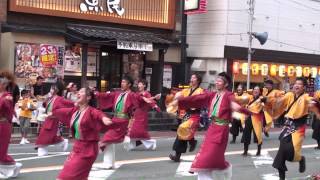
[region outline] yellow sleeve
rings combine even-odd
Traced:
[[[320,91],[316,91],[314,95],[314,99],[315,98],[318,100],[320,100]]]

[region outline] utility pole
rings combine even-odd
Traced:
[[[248,49],[248,59],[247,66],[248,64],[247,71],[247,90],[250,89],[250,84],[251,66],[251,61],[253,52],[252,49],[252,45],[253,37],[252,32],[253,34],[253,29],[254,11],[254,6],[255,0],[248,0],[249,6],[249,29],[248,36],[249,34]]]
[[[188,82],[189,71],[188,69],[189,67],[187,61],[187,26],[187,15],[185,14],[184,13],[185,0],[182,0],[181,7],[181,62],[184,75],[183,76],[183,82],[184,84]]]

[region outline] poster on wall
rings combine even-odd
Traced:
[[[37,78],[35,77],[41,76],[45,78],[45,82],[55,82],[58,76],[59,75],[63,75],[63,61],[64,47],[57,45],[40,44],[26,43],[15,43],[15,74],[17,78],[21,78],[25,79],[30,82],[25,83],[31,83]]]
[[[64,65],[64,70],[70,72],[81,72],[81,48],[76,46],[70,48],[65,51],[64,60],[64,61],[65,67]]]
[[[123,57],[123,73],[124,75],[128,75],[133,78],[134,82],[134,86],[137,86],[138,82],[139,78],[140,79],[143,72],[143,65],[144,67],[143,59],[143,55],[139,54],[124,54]]]
[[[97,52],[88,52],[87,67],[87,72],[90,73],[96,73],[97,69]]]
[[[163,87],[169,88],[170,89],[172,85],[172,66],[170,65],[164,65],[163,76]]]

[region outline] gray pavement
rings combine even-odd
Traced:
[[[168,158],[168,154],[172,153],[171,148],[174,138],[174,133],[168,133],[170,136],[157,137],[157,151],[152,151],[144,150],[140,147],[136,150],[128,152],[124,150],[121,144],[116,146],[116,151],[117,169],[113,170],[105,170],[101,168],[102,156],[99,156],[91,172],[89,180],[147,180],[151,179],[158,180],[197,180],[196,176],[188,173],[189,168],[198,149],[193,153],[187,153],[182,157],[183,161],[179,163],[173,163]],[[272,168],[271,164],[276,154],[279,143],[277,138],[279,131],[271,133],[269,138],[264,138],[263,151],[261,157],[250,156],[246,157],[241,156],[243,146],[239,142],[239,137],[236,144],[229,145],[226,153],[226,157],[233,167],[233,180],[278,180],[276,170]],[[9,151],[17,161],[23,163],[23,167],[21,175],[16,180],[54,180],[61,169],[67,156],[68,152],[64,152],[54,147],[50,148],[51,152],[48,157],[38,158],[32,144],[30,145],[23,145],[11,144]],[[286,163],[289,170],[287,174],[289,180],[305,180],[309,174],[320,173],[320,151],[314,151],[315,141],[311,139],[311,130],[308,130],[304,145],[303,152],[307,161],[307,169],[305,173],[298,173],[298,163]],[[256,148],[256,144],[250,146],[250,153],[255,154]],[[200,134],[197,138],[200,145],[204,135]],[[68,150],[71,150],[72,142]]]

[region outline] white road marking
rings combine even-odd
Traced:
[[[90,172],[89,176],[89,180],[107,180],[119,167],[115,168],[117,169],[110,170],[104,169],[100,167],[96,166],[93,166]]]
[[[263,166],[268,166],[272,165],[273,161],[273,159],[268,152],[268,151],[263,150],[262,149],[261,154],[260,156],[252,156],[253,162],[256,168],[263,168]]]
[[[39,153],[34,152],[36,153],[14,153],[8,154],[11,156],[27,155],[36,155]],[[52,155],[65,153],[67,152],[49,152],[49,155],[53,154]]]
[[[16,159],[14,160],[18,162],[25,161],[39,159],[44,159],[54,157],[61,156],[65,156],[70,154],[70,152],[64,152],[62,153],[56,154],[44,156],[39,157],[39,156],[24,158]]]
[[[116,165],[120,166],[122,165],[135,164],[152,162],[169,161],[169,158],[167,157],[156,157],[154,158],[148,158],[129,160],[118,161],[117,160]],[[61,170],[63,166],[64,165],[58,165],[56,166],[38,167],[30,168],[26,168],[21,170],[21,174],[22,173],[41,172],[57,170]],[[243,151],[233,151],[229,152],[226,152],[225,154],[226,156],[231,155],[239,155],[243,153]],[[187,160],[193,160],[195,157],[195,155],[188,155],[186,156],[182,156],[182,159]],[[318,146],[315,144],[311,145],[306,145],[302,147],[304,148],[310,148]],[[264,149],[264,151],[276,151],[279,149],[277,148],[267,148],[269,149]],[[61,156],[64,154],[55,154],[57,155],[46,156],[42,157],[45,158],[57,156]],[[32,156],[31,158],[23,158],[19,160],[32,160]],[[103,164],[101,163],[95,163],[94,165],[100,166]],[[39,159],[39,157],[33,157],[33,159]],[[253,150],[251,151],[255,151],[257,150]],[[65,152],[63,153],[67,153],[69,152]]]
[[[279,178],[277,174],[273,173],[269,174],[263,174],[262,176],[262,180],[279,180]]]
[[[196,173],[192,174],[188,172],[191,167],[192,163],[192,161],[184,161],[187,159],[191,159],[189,158],[183,158],[181,162],[179,164],[178,168],[177,168],[175,177],[191,176],[195,176],[197,175]]]

